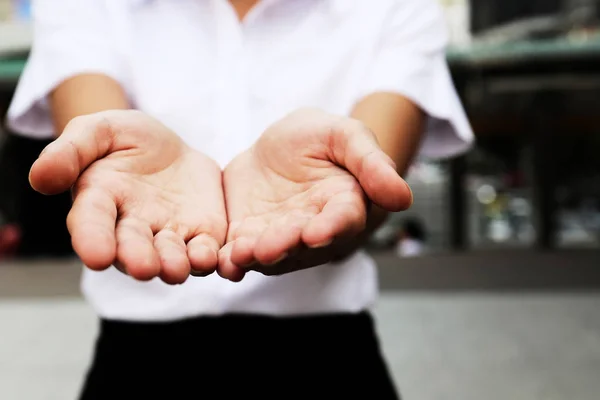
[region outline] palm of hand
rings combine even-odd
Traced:
[[[277,156],[270,157],[273,167],[266,165],[252,152],[245,153],[232,162],[225,171],[224,178],[227,208],[230,224],[227,242],[221,253],[220,273],[229,279],[240,280],[244,271],[236,266],[248,266],[265,274],[280,274],[321,264],[328,261],[321,250],[335,240],[343,240],[343,236],[351,236],[361,231],[366,223],[366,199],[359,183],[350,173],[332,164],[294,156],[280,149]],[[272,264],[277,264],[277,268],[272,268]]]
[[[63,135],[40,158],[32,168],[31,180],[42,192],[51,193],[62,191],[72,184],[74,202],[67,221],[74,249],[88,267],[97,270],[102,270],[113,264],[137,279],[146,280],[159,276],[167,283],[183,283],[191,273],[206,275],[216,270],[218,250],[224,242],[227,226],[219,167],[206,156],[185,146],[178,138],[164,127],[144,116],[124,112],[113,117],[113,125],[123,128],[111,140],[109,151],[102,151],[85,145],[103,140],[107,135],[103,133],[94,141],[69,143],[69,133],[75,131],[85,140],[80,127],[68,127]],[[98,153],[109,152],[100,159]],[[89,164],[86,170],[81,164]],[[53,180],[47,177],[59,177]]]
[[[83,174],[75,186],[75,192],[91,188],[87,195],[90,201],[82,202],[81,207],[95,206],[100,216],[102,211],[109,213],[116,221],[116,228],[108,225],[100,239],[101,226],[84,225],[77,221],[72,228],[75,248],[83,255],[94,251],[107,251],[98,258],[107,260],[114,259],[118,267],[138,279],[144,280],[159,276],[168,283],[182,283],[192,270],[204,275],[214,271],[217,261],[217,252],[222,245],[227,226],[221,191],[221,173],[204,155],[190,150],[161,169],[147,173],[136,171],[134,166],[143,164],[132,160],[108,159],[100,160]],[[69,221],[79,218],[77,196]],[[89,239],[93,233],[84,231],[94,228],[98,237],[96,243]],[[98,241],[105,241],[111,245],[101,246]],[[116,249],[112,250],[112,243],[116,243]],[[99,263],[105,265],[106,261]]]
[[[235,158],[224,170],[224,186],[229,224],[227,243],[220,251],[218,271],[220,275],[231,280],[240,280],[249,268],[269,275],[278,274],[319,265],[337,258],[337,252],[365,230],[367,218],[367,205],[372,202],[386,211],[402,211],[412,204],[412,195],[409,187],[397,173],[393,161],[381,150],[373,133],[358,121],[331,115],[318,110],[302,109],[290,114],[267,129],[253,147]]]

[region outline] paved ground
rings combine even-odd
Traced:
[[[383,265],[382,275],[387,287],[376,309],[376,315],[386,357],[406,400],[572,400],[596,400],[600,391],[600,292],[591,285],[579,285],[573,278],[561,286],[551,278],[530,282],[530,278],[518,279],[519,273],[507,273],[502,284],[491,285],[485,275],[475,266],[472,274],[481,278],[468,278],[467,257],[434,259],[435,266],[445,260],[450,269],[437,277],[425,274],[384,255],[379,258]],[[96,328],[96,318],[77,294],[78,264],[42,262],[0,266],[0,400],[66,400],[75,398],[89,359]],[[593,282],[595,271],[582,267],[587,262],[595,262],[594,253],[570,261],[554,257],[558,263],[577,272],[588,271]],[[460,271],[461,279],[453,278],[453,271]],[[535,264],[546,260],[527,258]],[[452,269],[455,261],[463,268]],[[420,261],[422,268],[427,268],[426,263]]]
[[[475,252],[461,254],[442,254],[420,258],[400,260],[391,252],[378,252],[373,254],[379,266],[381,288],[385,291],[453,293],[493,293],[574,291],[581,292],[600,292],[600,250],[580,251],[562,251],[542,253],[524,250],[512,251]],[[5,262],[0,265],[0,298],[36,298],[78,296],[80,264],[77,260],[68,259],[64,260],[32,260],[25,262]]]

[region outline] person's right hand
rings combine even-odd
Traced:
[[[45,148],[31,168],[30,181],[33,188],[43,194],[56,194],[72,189],[74,203],[66,220],[74,250],[86,266],[94,270],[104,270],[113,264],[137,280],[148,280],[157,277],[170,284],[183,283],[190,274],[204,276],[216,271],[218,252],[225,240],[227,224],[223,195],[221,170],[215,162],[203,154],[190,148],[174,133],[157,121],[137,110],[103,112],[73,119],[61,136]]]

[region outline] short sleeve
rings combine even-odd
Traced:
[[[473,141],[473,134],[464,110],[454,87],[446,60],[447,31],[445,18],[441,8],[434,0],[395,0],[389,2],[388,10],[385,10],[386,17],[375,53],[360,94],[363,97],[374,92],[389,92],[401,94],[415,103],[428,114],[427,130],[421,150],[423,157],[438,159],[457,155],[469,149]]]
[[[50,115],[47,96],[55,87],[65,80],[82,73],[97,73],[104,74],[122,83],[124,78],[124,67],[116,45],[116,37],[104,0],[32,0],[33,29],[34,33],[32,47],[28,61],[19,82],[12,102],[7,115],[7,127],[16,133],[31,137],[48,138],[53,136],[54,130]]]

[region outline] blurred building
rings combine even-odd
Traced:
[[[500,248],[600,248],[600,156],[600,122],[595,105],[600,91],[600,36],[598,32],[600,0],[439,0],[446,10],[450,32],[451,47],[449,59],[453,75],[477,136],[477,145],[469,155],[452,161],[435,163],[440,178],[432,181],[411,172],[409,180],[415,191],[415,205],[409,213],[419,215],[432,233],[430,246],[436,250]],[[374,238],[376,244],[383,245],[402,219],[399,213]]]

